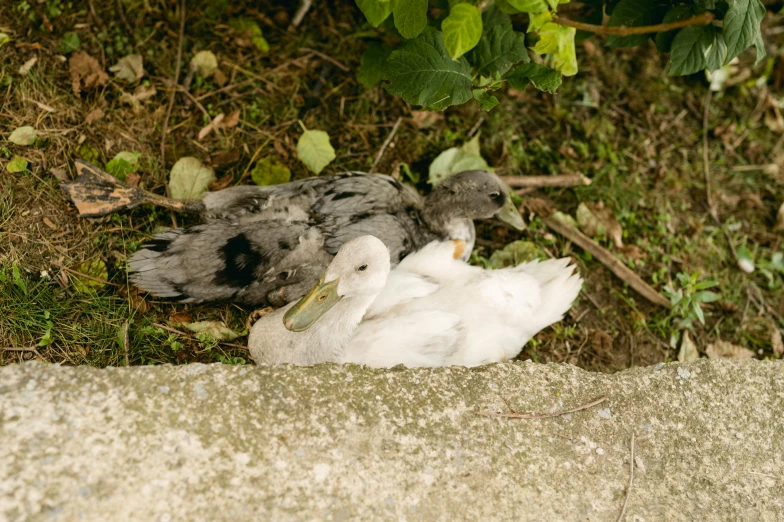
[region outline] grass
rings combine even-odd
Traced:
[[[217,53],[230,90],[222,92],[216,82],[196,80],[189,89],[211,116],[240,109],[240,125],[198,141],[195,136],[206,122],[201,110],[178,94],[169,123],[165,165],[161,163],[160,142],[176,51],[178,17],[167,1],[122,0],[133,34],[117,18],[115,7],[95,4],[97,19],[87,6],[52,1],[36,3],[13,0],[0,5],[1,28],[15,39],[0,51],[0,365],[33,358],[53,362],[107,366],[129,363],[245,362],[244,337],[230,343],[216,343],[175,326],[183,319],[221,321],[241,333],[248,311],[230,304],[180,305],[141,295],[127,283],[126,258],[157,230],[172,226],[172,215],[157,208],[140,208],[96,220],[79,219],[51,170],[73,177],[73,158],[89,155],[102,166],[122,149],[142,153],[139,170],[144,187],[163,194],[168,171],[176,159],[190,154],[213,164],[220,178],[239,183],[255,152],[285,163],[296,179],[309,175],[295,154],[299,117],[311,129],[327,130],[339,157],[323,173],[369,169],[393,123],[402,116],[404,120],[377,170],[405,177],[405,165],[425,180],[428,165],[443,149],[462,144],[478,122],[483,155],[502,174],[584,173],[594,181],[589,186],[536,192],[572,216],[581,202],[602,202],[614,212],[624,231],[624,243],[637,249],[620,251],[601,241],[658,291],[680,288],[678,273],[716,282],[720,299],[705,309],[705,324],[694,320],[692,337],[701,350],[719,338],[752,349],[762,357],[777,357],[771,346],[771,329],[784,327],[784,275],[771,260],[782,251],[782,234],[772,232],[776,211],[784,199],[784,154],[776,145],[781,133],[771,130],[784,76],[780,30],[765,35],[770,58],[755,68],[752,57],[744,54],[739,73],[749,77],[713,96],[709,109],[710,186],[717,205],[719,224],[707,212],[702,157],[703,114],[707,83],[702,75],[672,79],[663,70],[664,59],[647,46],[636,49],[607,51],[596,38],[578,48],[581,74],[566,80],[558,95],[510,92],[501,95],[501,107],[484,114],[471,105],[452,108],[425,124],[412,117],[411,108],[378,88],[366,90],[353,77],[366,41],[375,36],[351,1],[315,5],[298,31],[287,31],[293,8],[270,2],[238,3],[206,2],[188,7],[183,60],[205,48]],[[480,224],[477,261],[518,238],[533,241],[551,256],[573,256],[586,280],[584,291],[564,322],[539,334],[520,355],[541,362],[567,362],[603,372],[676,358],[670,339],[681,334],[683,317],[650,305],[589,255],[550,231],[534,216],[522,235],[490,222]],[[57,49],[65,33],[77,32],[83,48],[106,68],[128,53],[141,53],[146,73],[142,81],[159,92],[135,109],[121,100],[134,87],[114,79],[96,91],[76,95]],[[268,55],[243,44],[228,22],[238,16],[257,21],[270,45]],[[350,68],[348,73],[332,67],[313,109],[300,113],[327,62],[302,48],[318,49]],[[78,269],[91,260],[102,260],[109,284],[80,293]],[[44,138],[33,147],[14,147],[3,139],[20,125],[34,125]],[[731,248],[748,248],[759,266],[752,275],[739,270]],[[3,168],[13,154],[23,155],[32,165],[26,173],[8,174]],[[26,76],[17,73],[20,66],[35,55],[39,60]],[[175,216],[178,227],[197,223],[195,216]],[[781,24],[782,16],[774,14],[764,22],[769,29]],[[86,117],[100,108],[104,117],[88,123]],[[128,345],[121,333],[128,323]]]

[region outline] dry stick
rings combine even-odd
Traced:
[[[647,34],[661,32],[685,27],[693,25],[702,25],[710,23],[714,18],[713,13],[708,12],[682,21],[647,26],[631,27],[621,26],[613,27],[583,23],[564,18],[554,15],[552,21],[556,24],[594,33],[617,35],[621,36]]]
[[[505,399],[502,398],[510,411],[506,413],[501,413],[478,411],[474,411],[474,413],[480,416],[525,419],[540,419],[556,417],[567,414],[587,409],[602,403],[608,400],[608,396],[602,396],[586,404],[569,409],[553,413],[545,413],[541,414],[537,413],[518,413],[511,409]]]
[[[176,87],[179,83],[180,69],[180,63],[182,56],[182,50],[184,33],[185,17],[185,0],[182,0],[181,5],[179,37],[178,47],[175,68],[175,74],[167,110],[162,129],[162,135],[160,148],[161,152],[162,167],[166,169],[165,150],[166,140],[168,128],[168,124],[173,107],[176,94],[178,90]]]
[[[122,22],[130,36],[133,37],[135,33],[132,27],[129,23],[125,15],[124,9],[123,7],[122,0],[116,0],[117,11],[120,16]]]
[[[635,439],[634,432],[632,432],[630,448],[631,457],[630,462],[630,475],[629,484],[627,489],[627,493],[623,504],[622,509],[616,522],[622,522],[625,512],[630,496],[632,490],[634,475],[634,467]]]
[[[312,0],[300,0],[300,4],[292,20],[291,25],[293,29],[299,26],[312,5]]]
[[[370,169],[370,173],[374,172],[384,153],[386,149],[391,142],[397,131],[402,121],[402,117],[399,117],[395,123],[390,133],[387,137],[377,155]]]
[[[533,188],[556,187],[571,187],[591,184],[591,180],[583,175],[579,174],[538,176],[505,176],[502,178],[510,187],[517,188]]]
[[[711,191],[709,158],[708,147],[708,130],[709,110],[712,97],[712,92],[710,88],[708,88],[704,103],[703,126],[703,168],[707,201],[711,215],[716,219],[718,218],[716,208],[714,204]]]
[[[544,222],[550,229],[572,241],[580,247],[590,253],[601,262],[618,277],[625,282],[641,295],[651,302],[666,308],[671,308],[671,303],[607,250],[575,228],[552,217],[554,211],[545,201],[538,199],[531,199],[526,202],[526,206],[541,217]]]
[[[106,285],[112,285],[110,286],[120,287],[121,285],[114,283],[110,282],[106,280],[85,274],[62,265],[60,265],[60,268],[72,274],[92,280]]]
[[[351,70],[349,68],[340,62],[329,56],[314,49],[306,47],[302,47],[298,49],[298,52],[303,53],[308,53],[313,54],[325,60],[334,65],[344,72],[348,72]]]
[[[129,321],[125,321],[123,328],[123,341],[125,356],[125,364],[127,368],[130,365],[129,362]]]

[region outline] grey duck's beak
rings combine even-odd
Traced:
[[[525,230],[526,226],[522,217],[512,201],[511,197],[508,197],[504,205],[496,215],[498,219],[508,224],[518,230]]]
[[[309,328],[341,299],[337,291],[339,278],[328,283],[324,283],[325,273],[314,288],[305,296],[301,299],[285,313],[283,318],[284,326],[289,330],[293,332],[302,332]]]

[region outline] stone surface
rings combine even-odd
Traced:
[[[513,362],[474,369],[450,368],[387,371],[329,365],[310,368],[203,365],[117,369],[68,368],[34,363],[0,368],[0,520],[174,521],[309,520],[418,520],[612,521],[618,517],[629,481],[630,435],[635,433],[635,477],[625,521],[784,520],[784,365],[772,361],[702,361],[628,370],[614,375],[592,374],[570,366]],[[561,411],[606,394],[610,400],[587,410],[540,421],[478,417],[472,410],[502,410],[504,397],[515,410]]]

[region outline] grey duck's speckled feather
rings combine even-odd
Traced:
[[[371,234],[382,240],[390,250],[390,259],[394,265],[406,255],[435,239],[465,239],[472,247],[474,238],[472,218],[489,217],[498,211],[499,201],[490,202],[491,209],[455,208],[471,192],[497,190],[495,174],[476,171],[462,174],[465,180],[443,190],[437,205],[431,195],[424,199],[413,189],[388,176],[351,173],[312,178],[270,187],[238,186],[207,194],[204,200],[204,224],[181,230],[173,230],[157,235],[129,260],[130,279],[136,286],[157,296],[184,302],[197,302],[227,299],[250,305],[282,306],[301,297],[315,284],[342,244],[356,237]]]

